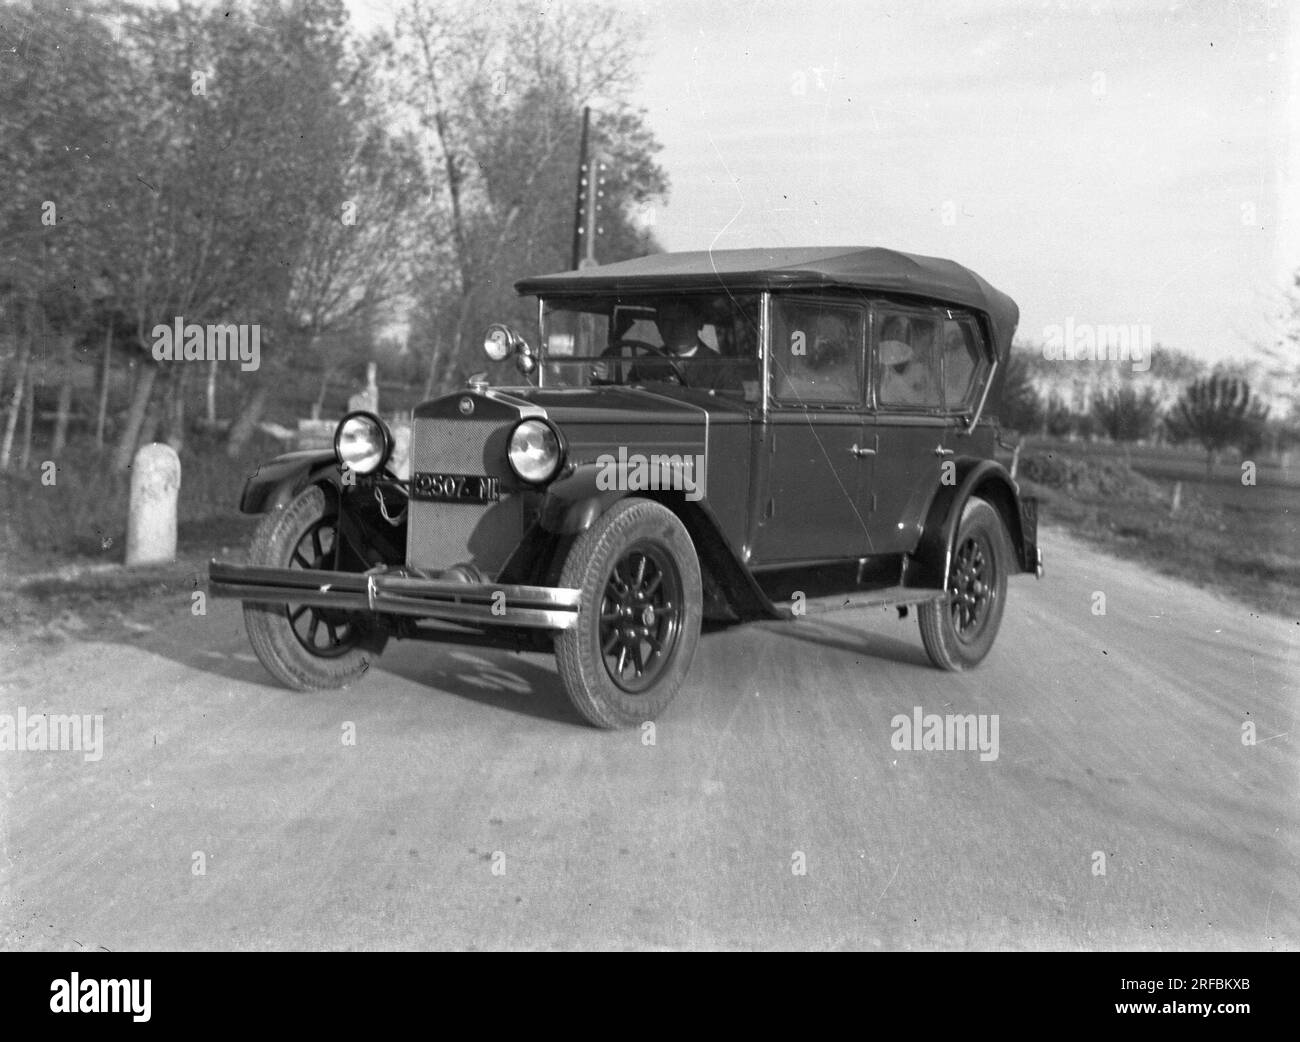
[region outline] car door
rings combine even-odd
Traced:
[[[766,443],[766,489],[755,539],[754,561],[756,565],[859,557],[869,552],[868,511],[861,497],[870,480],[872,452],[862,446],[867,310],[862,304],[800,296],[775,295],[772,302],[770,395]]]
[[[923,529],[923,512],[943,472],[943,463],[954,455],[953,442],[959,418],[945,409],[943,358],[944,317],[941,309],[916,307],[884,302],[873,307],[870,359],[872,402],[874,406],[864,426],[864,436],[876,453],[870,486],[866,493],[869,507],[869,529],[875,553],[898,553],[912,551]]]

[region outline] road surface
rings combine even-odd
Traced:
[[[115,638],[6,645],[0,711],[103,715],[103,757],[90,762],[84,752],[0,751],[0,946],[11,949],[500,948],[993,948],[1290,949],[1300,948],[1300,783],[1296,747],[1300,622],[1267,616],[1091,550],[1061,530],[1046,530],[1047,578],[1013,578],[1002,631],[991,657],[972,674],[948,675],[928,667],[914,619],[877,609],[791,624],[754,624],[704,636],[687,686],[653,731],[599,732],[583,725],[567,704],[548,658],[413,644],[391,645],[378,670],[354,690],[306,695],[274,687],[248,649],[237,604],[213,601],[196,617],[189,596],[153,606],[147,621]],[[997,751],[896,748],[914,715],[972,714],[998,736]]]

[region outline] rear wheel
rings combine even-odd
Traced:
[[[582,590],[577,626],[558,634],[555,644],[558,668],[568,697],[585,719],[601,728],[627,727],[656,718],[670,703],[684,680],[697,646],[702,612],[702,579],[693,543],[681,521],[665,506],[635,497],[616,504],[572,544],[559,585]]]
[[[949,597],[944,601],[923,605],[918,613],[923,644],[932,663],[940,669],[958,671],[974,667],[988,654],[998,631],[1004,607],[1008,564],[1010,558],[1005,527],[997,510],[985,500],[972,496],[964,506],[956,537],[948,575]]]
[[[383,648],[387,638],[368,621],[355,613],[298,604],[244,603],[245,626],[257,657],[277,681],[296,690],[309,690],[342,687],[364,675]],[[250,565],[313,570],[335,570],[337,519],[320,486],[310,486],[281,509],[265,517],[256,531],[250,550]]]

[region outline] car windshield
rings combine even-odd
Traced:
[[[666,383],[707,390],[755,403],[761,398],[761,369],[758,350],[759,295],[672,294],[545,300],[542,311],[542,381],[545,386],[572,387]]]

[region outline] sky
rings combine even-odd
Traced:
[[[1300,1],[1241,0],[1086,3],[1028,0],[832,2],[828,0],[617,0],[640,24],[640,85],[633,96],[660,142],[672,193],[652,214],[658,239],[669,250],[801,245],[876,245],[958,260],[1012,296],[1021,306],[1020,338],[1039,343],[1050,325],[1148,325],[1152,341],[1214,360],[1247,357],[1276,340],[1283,289],[1300,265]],[[391,0],[351,0],[359,24],[385,19]]]

